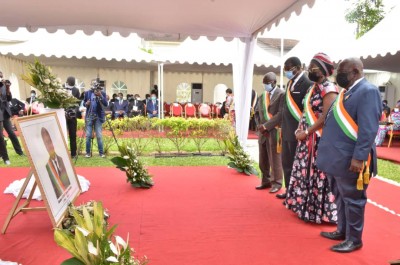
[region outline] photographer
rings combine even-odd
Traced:
[[[13,130],[11,120],[12,115],[9,104],[12,98],[12,95],[10,90],[11,82],[7,80],[3,82],[3,74],[4,73],[0,72],[0,129],[0,155],[2,156],[3,160],[6,165],[10,165],[9,157],[7,151],[3,133],[3,128],[5,129],[13,145],[14,149],[18,155],[22,156],[24,155],[20,144],[18,139]]]
[[[77,114],[79,111],[78,107],[79,107],[78,103],[75,107],[71,107],[65,110],[66,118],[66,122],[70,143],[70,148],[71,156],[72,158],[76,157],[77,153],[77,145],[76,141],[77,133]],[[71,77],[68,77],[65,85],[65,89],[76,98],[79,99],[80,96],[79,89],[75,87],[75,77],[69,76]]]
[[[96,135],[99,153],[100,157],[105,157],[103,146],[102,135],[102,125],[105,121],[106,118],[105,115],[104,107],[108,106],[105,92],[102,91],[102,88],[98,82],[94,81],[91,86],[91,90],[85,92],[83,104],[86,108],[85,126],[86,128],[86,156],[84,157],[91,158],[91,141],[93,129],[94,128]]]

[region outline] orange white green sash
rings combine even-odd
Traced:
[[[306,120],[307,123],[309,127],[313,126],[317,120],[318,119],[312,109],[311,101],[311,97],[314,90],[317,85],[315,83],[311,88],[307,94],[304,99],[304,113]],[[316,132],[319,137],[322,135],[322,128],[316,131]]]
[[[288,88],[286,92],[286,104],[290,112],[294,118],[298,121],[300,121],[300,120],[302,113],[293,98],[290,91],[290,88],[293,82],[290,79],[288,86]]]
[[[343,101],[345,90],[346,89],[342,89],[342,90],[334,103],[332,111],[333,111],[334,117],[336,121],[340,127],[347,137],[348,137],[354,141],[356,141],[358,136],[358,126],[354,121],[347,111],[344,106]]]
[[[268,121],[272,118],[272,113],[271,115],[268,111],[268,109],[270,102],[270,95],[265,90],[262,95],[262,98],[264,106],[263,111],[263,115],[265,120]]]

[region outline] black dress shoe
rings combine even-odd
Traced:
[[[270,193],[274,193],[278,192],[281,188],[279,187],[272,187],[269,192]]]
[[[255,189],[259,190],[268,189],[266,188],[271,188],[271,184],[262,184],[262,185],[255,187]]]
[[[331,247],[331,250],[335,252],[346,253],[352,252],[356,250],[361,248],[364,245],[361,243],[356,243],[352,241],[346,240],[344,241]]]
[[[281,193],[283,194],[278,194],[275,196],[279,199],[285,199],[286,197],[286,193]]]
[[[345,240],[345,234],[338,232],[340,231],[335,231],[333,232],[322,232],[319,234],[323,237],[333,240]]]

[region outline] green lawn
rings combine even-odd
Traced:
[[[146,140],[140,144],[146,144],[143,150],[144,156],[140,157],[146,166],[226,166],[228,162],[228,158],[225,156],[220,156],[221,150],[216,139],[208,139],[202,148],[204,152],[210,152],[214,154],[213,156],[195,156],[183,157],[161,158],[155,158],[153,154],[157,147],[156,143],[153,141],[146,142]],[[109,149],[113,152],[105,158],[99,158],[96,153],[92,158],[86,158],[82,155],[77,160],[75,166],[80,167],[89,167],[114,166],[110,160],[114,156],[117,150],[116,144]],[[379,176],[396,181],[400,183],[400,165],[384,160],[378,159],[378,170]],[[7,147],[11,163],[11,167],[27,167],[29,164],[27,157],[21,157],[16,155],[10,142]],[[160,144],[163,152],[176,152],[176,149],[172,143],[172,142],[165,138],[160,140]],[[192,140],[188,138],[186,145],[182,148],[183,152],[193,153],[197,152],[196,146]],[[0,162],[0,167],[5,167],[6,165]],[[254,166],[258,169],[258,165]],[[84,149],[84,144],[82,146]]]

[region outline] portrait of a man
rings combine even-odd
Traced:
[[[44,145],[49,155],[48,161],[46,164],[46,168],[53,187],[56,194],[58,200],[64,192],[71,184],[63,161],[62,157],[58,156],[55,150],[53,142],[47,129],[43,127],[41,129],[41,134]]]

